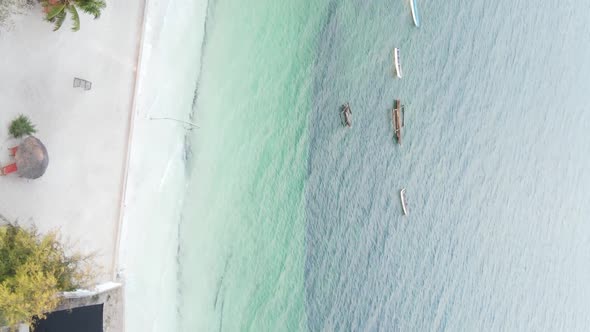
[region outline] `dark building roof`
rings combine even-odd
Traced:
[[[36,326],[32,332],[103,332],[103,304],[95,305],[76,308],[69,310],[56,311],[47,315],[47,319],[36,322]]]

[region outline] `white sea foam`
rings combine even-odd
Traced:
[[[185,185],[184,138],[187,128],[181,122],[151,119],[164,117],[187,120],[191,113],[193,97],[198,75],[207,4],[206,0],[161,1],[147,1],[145,12],[144,31],[142,38],[142,50],[138,67],[137,82],[129,157],[129,171],[124,199],[124,211],[120,245],[118,271],[125,284],[125,331],[177,331],[177,275],[178,225]]]

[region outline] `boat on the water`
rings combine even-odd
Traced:
[[[405,105],[401,105],[401,117],[402,123],[401,125],[402,129],[404,127],[405,117]]]
[[[419,27],[420,25],[420,17],[418,11],[416,0],[410,0],[410,4],[413,21],[416,27]]]
[[[407,209],[407,203],[405,194],[406,192],[406,188],[403,188],[400,192],[400,196],[403,212],[404,215],[406,215],[408,214]]]
[[[400,56],[400,52],[399,48],[394,48],[394,64],[396,75],[398,78],[402,78],[402,72]]]
[[[401,101],[398,99],[396,99],[394,104],[394,108],[392,110],[392,122],[396,139],[399,145],[400,143],[401,145],[402,135],[402,124],[403,124],[401,116],[401,110],[403,106],[401,105]]]
[[[348,103],[346,103],[341,106],[341,114],[343,125],[344,125],[350,128],[352,125],[352,112]]]

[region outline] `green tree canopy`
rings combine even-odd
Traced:
[[[67,255],[64,245],[60,243],[56,231],[43,235],[39,234],[35,228],[24,228],[10,224],[0,227],[0,281],[0,325],[13,325],[23,322],[30,325],[33,321],[33,317],[44,318],[46,313],[55,310],[60,301],[59,292],[70,291],[85,285],[91,280],[93,275],[90,263],[89,256],[83,256],[79,254]]]

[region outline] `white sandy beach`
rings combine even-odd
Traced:
[[[59,228],[63,238],[77,250],[86,253],[95,253],[97,268],[100,273],[97,283],[116,279],[116,265],[118,239],[131,117],[144,4],[143,0],[109,2],[100,19],[95,21],[87,15],[81,15],[81,31],[71,32],[69,18],[60,31],[53,32],[51,24],[43,20],[40,6],[25,16],[16,18],[12,31],[0,33],[0,145],[0,164],[4,166],[13,162],[8,153],[8,148],[18,144],[19,140],[9,139],[8,123],[20,113],[29,116],[38,129],[36,136],[45,143],[49,156],[49,166],[43,177],[35,180],[27,180],[14,175],[0,177],[0,214],[22,225],[35,225],[42,232]],[[90,91],[72,87],[74,76],[93,82]],[[109,331],[123,330],[119,326]]]
[[[110,3],[99,20],[94,21],[86,15],[81,16],[81,30],[75,33],[69,30],[70,22],[66,21],[60,31],[53,32],[51,23],[43,21],[40,7],[36,7],[31,14],[17,19],[13,30],[0,34],[0,74],[0,138],[0,162],[3,166],[11,162],[7,149],[19,142],[8,138],[8,123],[19,114],[28,115],[37,127],[37,136],[48,148],[49,166],[45,175],[40,179],[29,181],[13,175],[0,178],[0,213],[10,220],[18,220],[21,225],[35,224],[41,231],[57,229],[79,249],[85,252],[96,252],[98,265],[104,270],[98,281],[112,280],[117,237],[132,97],[134,89],[139,36],[143,9],[143,0]],[[92,89],[88,91],[73,87],[74,76],[92,81]]]
[[[102,17],[95,21],[83,15],[81,30],[76,33],[69,31],[69,20],[58,33],[36,12],[17,19],[13,31],[0,34],[1,72],[0,89],[0,134],[7,138],[0,141],[0,164],[5,165],[11,162],[7,149],[19,142],[8,138],[8,123],[20,113],[28,115],[38,128],[36,136],[45,143],[49,154],[49,166],[43,178],[28,181],[14,176],[1,177],[0,214],[23,225],[34,224],[42,231],[58,228],[77,250],[97,253],[97,262],[103,272],[96,283],[115,279],[125,283],[125,331],[151,331],[174,330],[176,319],[178,224],[185,184],[185,154],[184,137],[190,126],[171,120],[151,120],[164,117],[188,120],[197,81],[207,2],[190,0],[153,2],[137,0],[129,2],[110,2]],[[72,87],[74,76],[93,82],[89,92]]]
[[[190,126],[171,120],[153,120],[153,118],[172,118],[188,121],[198,75],[207,1],[152,1],[136,0],[121,2],[110,2],[98,21],[83,15],[80,32],[70,32],[68,19],[60,31],[54,33],[50,24],[43,21],[39,11],[17,19],[14,30],[0,33],[0,74],[0,137],[0,165],[9,164],[8,148],[19,142],[8,138],[8,124],[16,115],[25,114],[36,124],[38,133],[34,135],[43,141],[49,153],[49,166],[44,176],[36,180],[26,180],[14,175],[0,177],[0,214],[23,225],[35,225],[42,231],[56,229],[80,251],[95,252],[102,272],[96,283],[114,280],[125,282],[125,331],[173,331],[176,321],[178,226],[185,185],[185,135]],[[72,87],[74,76],[93,82],[91,91]]]

